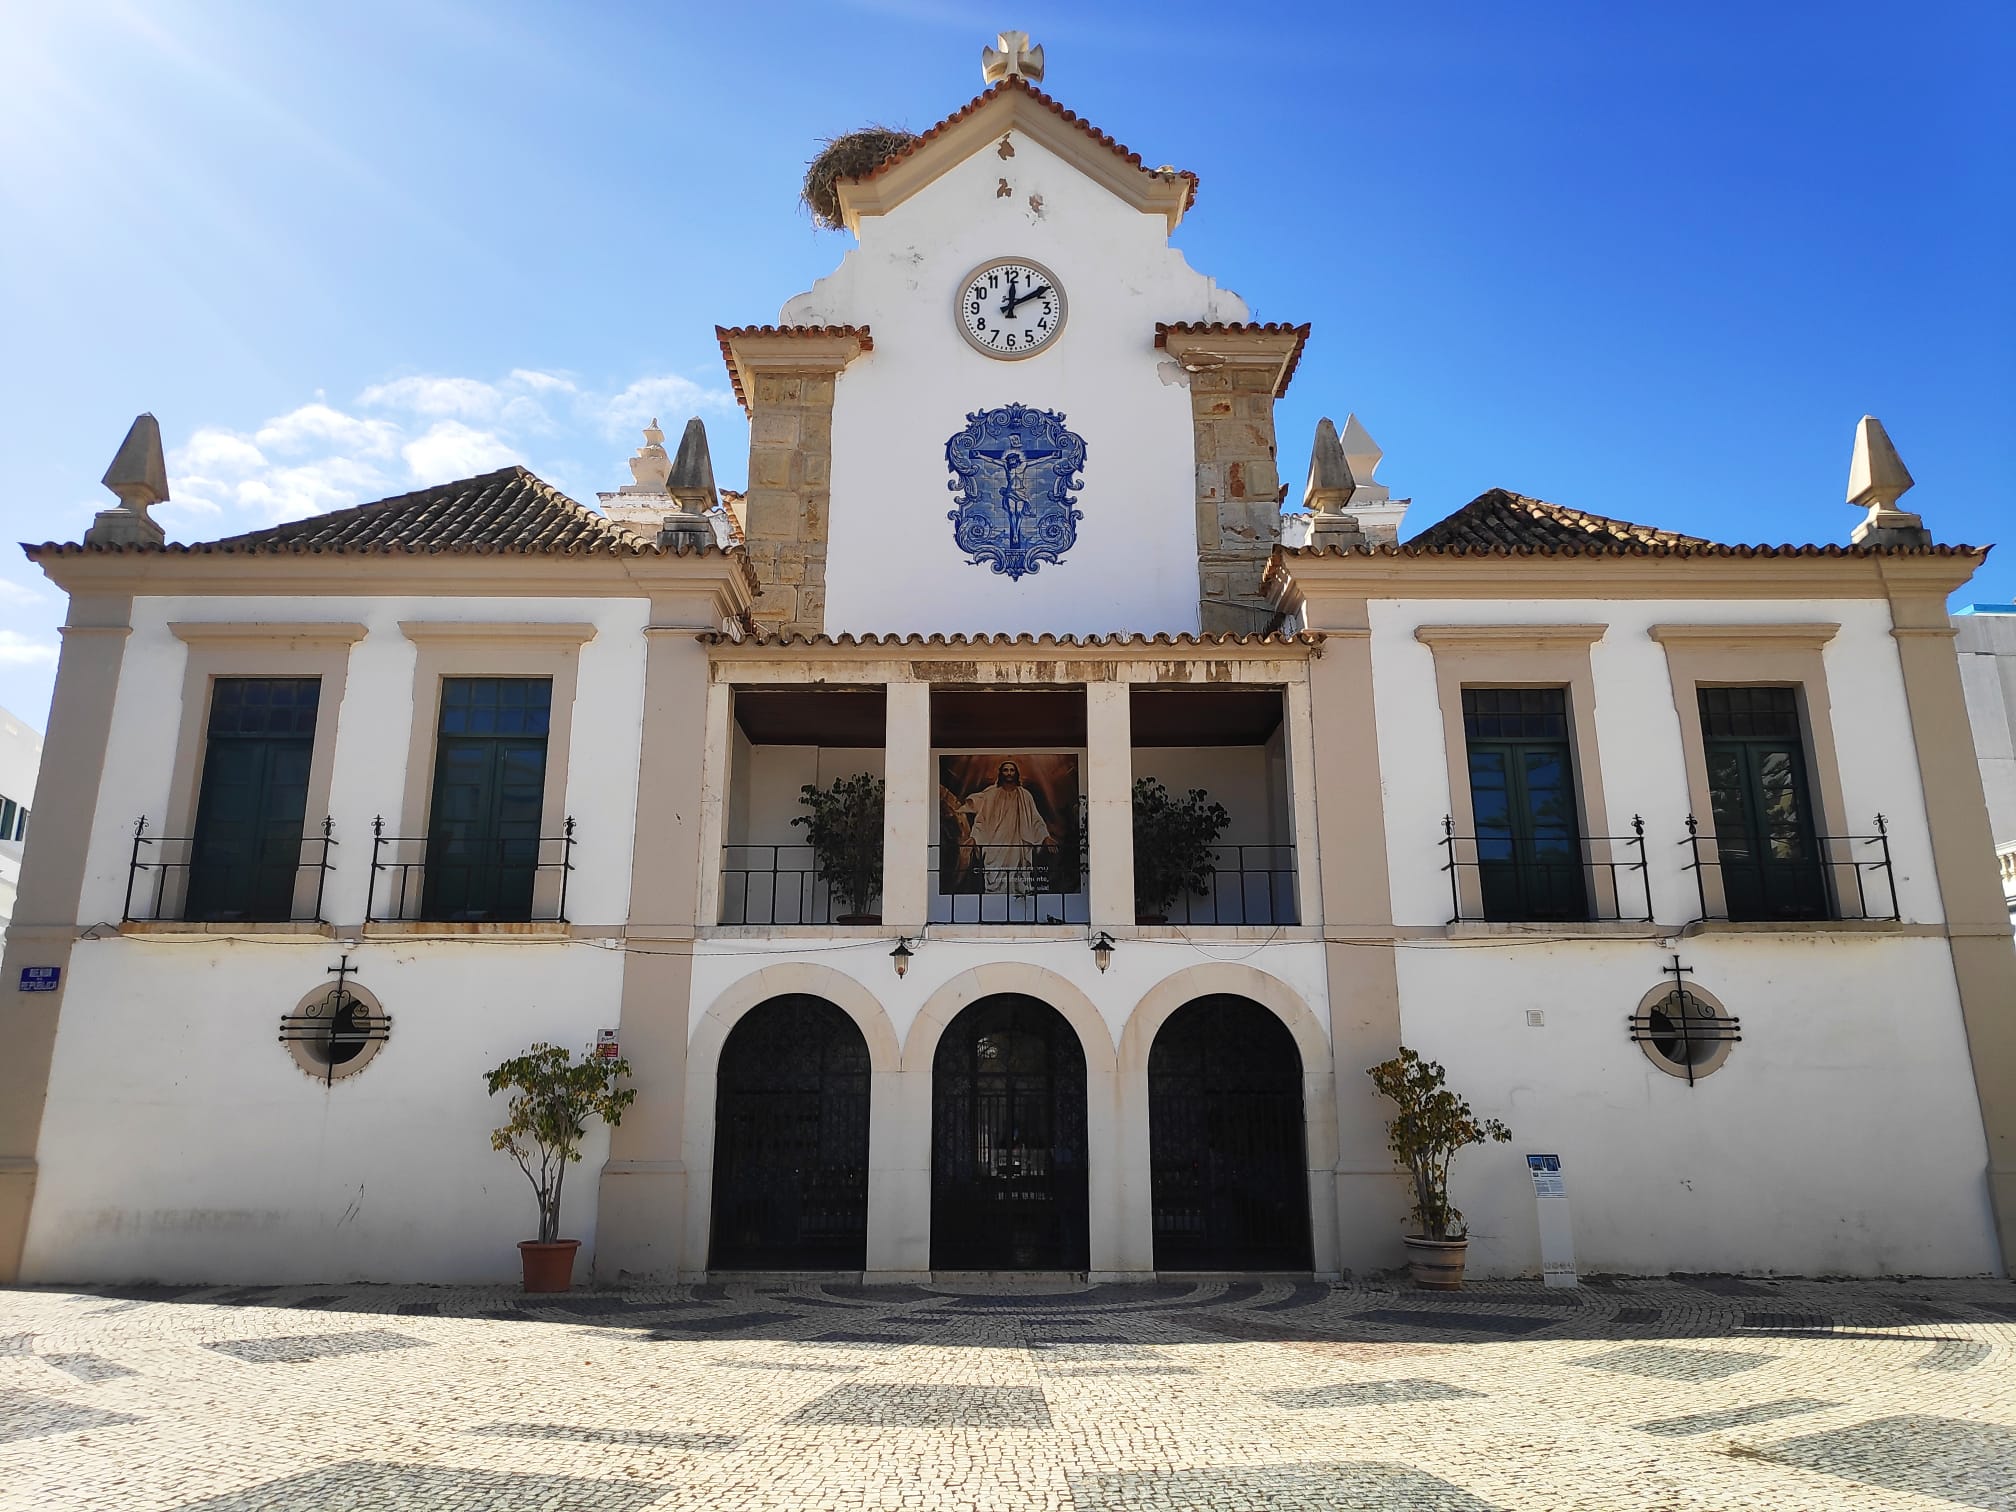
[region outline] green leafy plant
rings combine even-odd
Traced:
[[[1417,1052],[1402,1046],[1397,1056],[1367,1069],[1379,1093],[1396,1103],[1398,1111],[1387,1121],[1389,1144],[1399,1165],[1411,1175],[1415,1193],[1414,1213],[1426,1238],[1444,1240],[1465,1238],[1461,1212],[1450,1205],[1448,1191],[1449,1168],[1455,1152],[1470,1145],[1511,1140],[1510,1129],[1497,1119],[1478,1120],[1468,1102],[1447,1088],[1444,1068],[1438,1063],[1423,1060]]]
[[[791,821],[794,827],[806,827],[819,880],[828,884],[844,915],[867,915],[880,895],[883,881],[884,780],[867,773],[837,779],[824,790],[810,783],[802,786],[800,802],[809,811]]]
[[[1132,795],[1136,913],[1146,916],[1165,915],[1181,895],[1203,895],[1212,884],[1216,842],[1229,823],[1229,813],[1202,789],[1193,789],[1178,799],[1158,780],[1150,777],[1135,780]]]
[[[588,1119],[598,1117],[613,1128],[636,1097],[636,1089],[614,1085],[629,1074],[629,1064],[623,1059],[599,1059],[591,1048],[578,1063],[567,1049],[535,1042],[527,1052],[502,1063],[485,1075],[490,1096],[510,1088],[509,1121],[492,1132],[493,1149],[512,1155],[533,1186],[539,1207],[539,1242],[551,1243],[558,1239],[562,1190],[567,1166],[580,1160],[580,1146]]]

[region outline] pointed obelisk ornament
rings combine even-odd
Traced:
[[[146,513],[151,506],[170,498],[159,424],[151,412],[137,416],[101,482],[121,500],[119,506],[98,513],[84,540],[89,545],[159,545],[165,541],[165,530]]]
[[[1348,547],[1368,544],[1356,518],[1348,512],[1356,484],[1335,423],[1327,417],[1319,420],[1313,441],[1310,467],[1303,502],[1310,516],[1308,545],[1318,547]],[[1348,423],[1355,425],[1355,415]]]
[[[1880,420],[1866,414],[1857,425],[1846,502],[1869,512],[1850,537],[1853,544],[1883,546],[1924,546],[1933,542],[1919,515],[1896,508],[1897,500],[1915,484]]]

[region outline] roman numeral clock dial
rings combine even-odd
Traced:
[[[1062,330],[1067,310],[1062,284],[1041,264],[1019,259],[996,259],[983,264],[967,276],[958,289],[956,312],[960,330],[968,343],[986,356],[1003,360],[1024,359],[1048,348]]]

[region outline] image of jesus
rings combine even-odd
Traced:
[[[995,784],[971,794],[960,807],[969,818],[973,840],[979,851],[987,892],[1031,893],[1035,851],[1055,844],[1050,827],[1044,822],[1033,795],[1023,786],[1019,767],[1013,760],[1000,763]]]

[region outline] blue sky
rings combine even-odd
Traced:
[[[852,243],[812,227],[796,204],[797,181],[819,138],[874,120],[925,128],[980,90],[978,51],[1003,24],[1025,27],[1048,51],[1046,90],[1144,155],[1201,174],[1199,202],[1176,236],[1194,266],[1244,294],[1259,318],[1314,322],[1314,340],[1279,415],[1283,474],[1299,484],[1315,419],[1355,410],[1388,454],[1380,479],[1414,500],[1413,529],[1497,485],[1594,511],[1731,540],[1843,541],[1858,516],[1841,502],[1855,420],[1881,415],[1920,484],[1907,501],[1948,541],[2007,536],[2016,459],[2016,242],[2008,81],[2016,67],[2016,8],[2005,3],[1620,5],[1614,0],[1417,0],[1321,6],[958,4],[533,5],[471,0],[348,0],[342,5],[0,0],[0,448],[8,540],[74,539],[109,499],[96,482],[136,411],[158,415],[171,452],[170,535],[200,540],[521,460],[581,500],[619,483],[642,420],[706,417],[722,483],[740,481],[747,435],[725,391],[712,325],[768,322]],[[0,701],[38,725],[45,717],[61,600],[24,561],[0,559]],[[1963,599],[2016,598],[2014,551],[1988,567]]]

